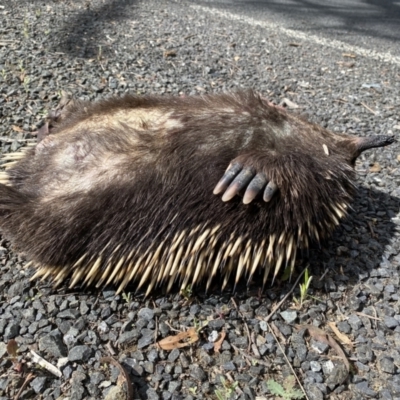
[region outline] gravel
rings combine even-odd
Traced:
[[[292,373],[288,366],[289,361],[311,399],[396,399],[400,398],[400,316],[399,284],[400,243],[398,239],[400,195],[399,144],[363,154],[356,166],[359,176],[359,191],[351,214],[327,243],[311,251],[302,263],[310,265],[311,284],[308,297],[301,303],[299,287],[283,304],[278,313],[265,320],[294,283],[278,281],[263,291],[257,285],[206,294],[199,287],[188,295],[155,293],[148,300],[130,290],[117,296],[114,287],[70,292],[67,284],[55,290],[48,282],[28,281],[34,271],[24,268],[24,258],[13,253],[4,239],[0,243],[0,399],[15,398],[29,372],[35,376],[21,391],[20,399],[124,399],[125,384],[119,368],[101,358],[111,356],[124,366],[135,389],[134,399],[216,399],[216,391],[234,399],[270,398],[269,379],[283,384]],[[62,90],[82,99],[95,99],[126,92],[185,95],[253,87],[275,102],[298,105],[297,111],[333,131],[344,131],[357,135],[400,133],[400,78],[398,65],[336,50],[300,39],[296,42],[265,27],[255,26],[203,12],[183,2],[162,0],[132,1],[87,0],[83,2],[10,0],[0,3],[0,152],[5,153],[19,150],[40,126],[44,115],[58,104]],[[154,342],[200,324],[204,325],[198,342],[189,347],[166,351],[154,346]],[[304,325],[319,327],[341,344],[352,365],[352,373],[348,378],[343,361],[322,339],[305,334]],[[34,350],[63,373],[60,379],[32,362],[30,350]],[[19,345],[18,356],[7,356],[7,345],[13,338]],[[334,322],[341,336],[335,336],[326,322]],[[226,335],[218,352],[214,348],[222,332]]]

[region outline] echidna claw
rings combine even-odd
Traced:
[[[272,181],[270,181],[265,189],[263,199],[265,202],[269,202],[272,198],[278,189],[277,185]]]
[[[245,193],[243,198],[243,202],[244,204],[248,204],[252,202],[263,190],[268,181],[264,174],[262,173],[258,173],[252,180],[248,186]]]
[[[233,181],[225,192],[222,197],[222,201],[226,202],[230,200],[235,196],[239,194],[252,180],[257,171],[252,167],[247,167],[242,170],[239,174]]]
[[[213,191],[214,194],[217,195],[225,191],[229,186],[233,180],[242,169],[243,168],[242,164],[236,162],[229,165],[225,173],[219,182],[218,182]]]

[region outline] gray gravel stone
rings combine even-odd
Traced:
[[[355,386],[355,391],[362,395],[363,396],[370,398],[377,398],[378,396],[377,392],[376,392],[369,388],[368,383],[369,382],[363,381],[358,383]]]
[[[319,372],[321,369],[321,364],[318,362],[314,361],[310,361],[310,367],[313,372]]]
[[[180,352],[178,349],[173,349],[168,356],[168,361],[170,362],[174,362],[179,358]]]
[[[190,365],[189,370],[190,368],[190,376],[198,381],[203,381],[207,379],[207,376],[202,368],[198,365]]]
[[[125,332],[120,335],[118,341],[119,344],[123,345],[132,343],[137,339],[139,334],[138,331],[134,330],[133,331]]]
[[[396,318],[389,316],[385,316],[384,319],[384,323],[388,328],[393,329],[397,327],[400,323]]]
[[[7,344],[3,342],[0,342],[0,358],[2,358],[7,352]]]
[[[208,326],[213,330],[218,330],[222,329],[225,325],[225,321],[222,319],[220,319],[210,320]]]
[[[241,336],[234,339],[233,344],[239,348],[246,349],[248,345],[248,341],[247,337],[243,336]]]
[[[142,335],[138,342],[138,348],[140,349],[145,347],[154,342],[154,331],[149,329],[142,329],[141,333]]]
[[[106,400],[125,400],[126,398],[126,394],[122,387],[120,386],[112,386],[105,397],[103,398]]]
[[[325,343],[317,341],[313,339],[311,341],[311,348],[313,349],[320,354],[326,353],[328,351],[329,347],[329,345]]]
[[[293,310],[286,310],[280,313],[280,314],[285,321],[289,324],[290,324],[294,323],[297,318],[297,312]]]
[[[76,384],[72,384],[71,387],[71,395],[70,399],[73,400],[81,400],[84,398],[85,394],[85,389],[82,385]]]
[[[152,320],[154,317],[154,311],[151,309],[147,308],[143,308],[139,310],[138,315],[141,318],[145,320]]]
[[[4,333],[4,339],[8,340],[11,339],[15,338],[19,333],[20,325],[18,322],[12,321],[6,327]]]
[[[67,309],[57,314],[58,319],[59,318],[72,319],[77,319],[80,315],[80,314],[79,310],[73,309]]]
[[[346,334],[348,334],[352,331],[351,330],[350,324],[346,321],[341,321],[337,323],[337,328],[342,332]]]
[[[37,394],[41,393],[45,385],[47,377],[37,377],[30,382],[30,386],[32,387],[36,394]]]
[[[146,390],[146,395],[149,400],[159,400],[160,398],[160,397],[155,390],[151,388]]]
[[[95,385],[99,385],[104,379],[105,381],[105,377],[103,373],[97,371],[90,374],[90,382],[94,384]]]
[[[307,394],[310,400],[322,400],[324,399],[324,395],[322,391],[314,384],[309,384],[306,388]]]
[[[80,345],[74,347],[70,349],[68,353],[68,357],[69,361],[86,361],[91,357],[92,353],[92,349],[89,347],[85,345]]]
[[[396,367],[394,363],[394,361],[392,357],[381,357],[379,361],[379,367],[381,370],[382,371],[390,374],[394,374],[396,371]]]
[[[347,321],[351,327],[352,327],[353,331],[358,331],[362,326],[362,322],[360,318],[357,315],[353,314],[348,318],[348,321]]]

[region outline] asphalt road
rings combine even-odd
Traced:
[[[340,41],[349,45],[360,47],[361,49],[387,53],[393,56],[400,56],[400,1],[384,0],[261,0],[257,1],[247,0],[210,0],[200,1],[191,0],[197,6],[224,12],[228,18],[241,17],[252,19],[255,23],[259,22],[276,26],[277,31],[284,30],[290,30],[295,35],[306,35],[310,37],[316,37],[320,39]]]

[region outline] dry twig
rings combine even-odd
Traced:
[[[372,110],[370,107],[365,104],[366,103],[361,102],[360,104],[373,114],[375,115],[377,114],[376,111]]]
[[[293,292],[304,273],[308,267],[308,265],[307,265],[300,274],[293,285],[291,289],[275,307],[271,313],[266,317],[263,320],[266,322],[268,322],[277,311],[287,299]]]
[[[284,357],[287,364],[291,370],[297,381],[299,385],[307,400],[310,400],[296,373],[293,368],[284,351],[284,350],[281,345],[274,333],[273,330],[268,322],[267,321],[267,325],[269,329],[269,330],[273,336],[280,350]]]
[[[43,368],[44,368],[51,373],[56,376],[60,378],[62,375],[61,371],[56,367],[47,361],[32,350],[30,350],[30,352],[32,356],[32,361],[38,364]]]
[[[23,391],[29,382],[29,381],[33,379],[35,375],[33,373],[29,373],[25,379],[25,380],[20,388],[18,392],[14,398],[14,400],[18,400]]]

